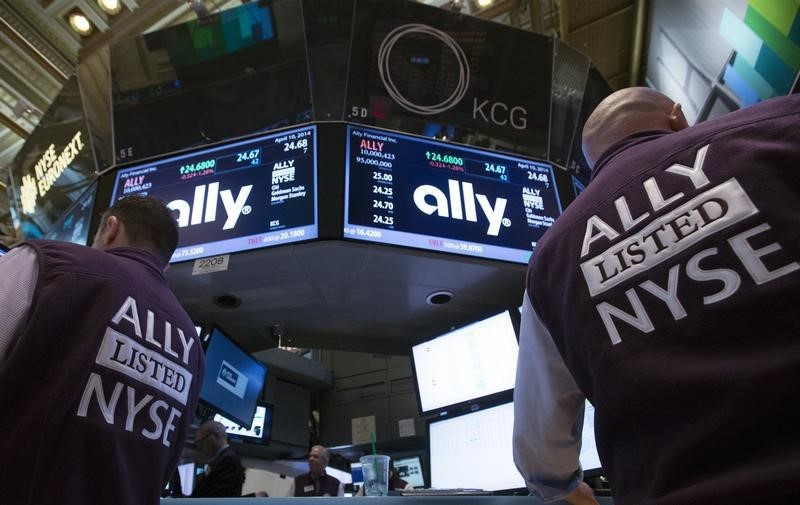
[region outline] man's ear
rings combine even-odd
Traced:
[[[669,120],[670,128],[674,131],[679,131],[689,126],[685,116],[682,111],[680,103],[675,102],[673,106],[669,116]]]
[[[121,227],[121,223],[117,217],[112,215],[107,217],[103,230],[100,237],[102,246],[109,247],[118,241],[120,237]]]

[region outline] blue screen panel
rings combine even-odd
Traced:
[[[244,351],[217,327],[211,331],[208,345],[205,354],[205,371],[200,396],[201,400],[240,426],[250,430],[267,373],[267,367]]]
[[[344,237],[363,240],[521,263],[527,263],[539,239],[561,213],[562,208],[555,185],[553,167],[548,163],[391,132],[348,126]]]
[[[180,242],[170,262],[180,261],[313,239],[318,237],[317,218],[316,127],[311,126],[197,150],[151,162],[126,167],[117,172],[111,204],[128,195],[150,195],[161,199],[176,212],[180,231]]]

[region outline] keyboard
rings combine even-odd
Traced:
[[[481,489],[459,488],[431,488],[429,489],[412,489],[399,491],[399,494],[403,496],[470,496],[468,495],[479,496],[492,495],[491,491]]]

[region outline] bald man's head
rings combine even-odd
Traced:
[[[585,158],[592,170],[601,155],[615,143],[632,134],[648,130],[663,130],[676,131],[686,128],[688,124],[680,106],[661,93],[652,89],[643,87],[635,87],[620,90],[610,95],[600,103],[587,120],[583,129],[582,145]]]

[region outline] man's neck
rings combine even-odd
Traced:
[[[229,448],[229,444],[225,444],[217,450],[213,457],[211,459],[212,461],[218,457],[228,446]]]

